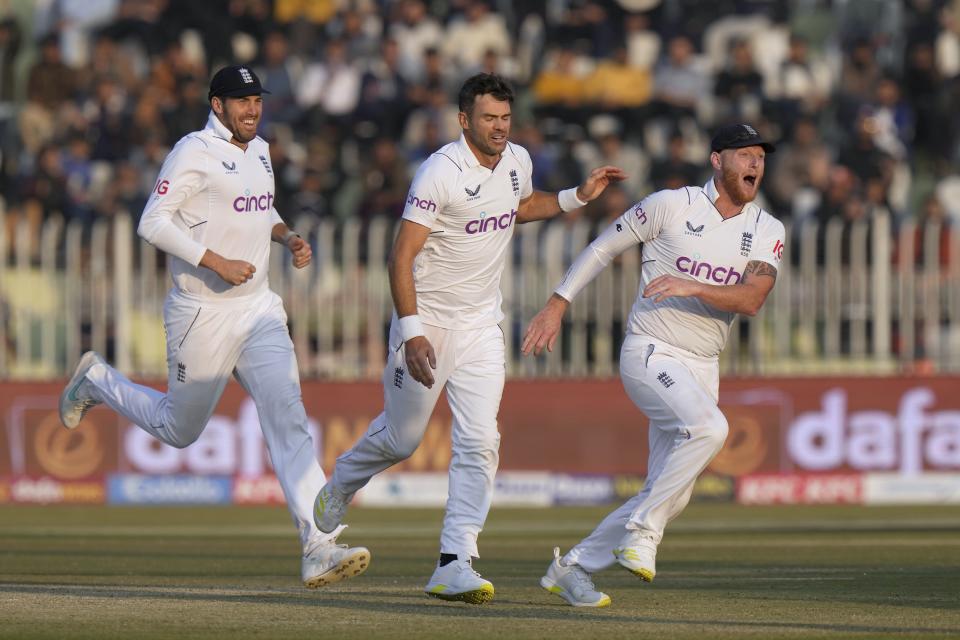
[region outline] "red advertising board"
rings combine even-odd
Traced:
[[[736,476],[772,473],[835,473],[877,471],[911,474],[922,471],[960,471],[960,397],[957,377],[903,378],[729,379],[721,382],[721,406],[731,425],[726,445],[708,469],[717,475]],[[118,472],[150,475],[195,474],[256,478],[272,475],[254,405],[237,385],[230,385],[200,440],[183,450],[160,445],[144,432],[102,408],[94,409],[76,431],[64,431],[57,418],[57,399],[62,386],[54,383],[5,383],[0,390],[0,480],[0,499],[9,499],[13,478],[49,478],[62,482],[83,482]],[[647,450],[646,418],[630,403],[617,379],[598,381],[512,381],[507,384],[499,417],[501,433],[501,469],[586,474],[645,474]],[[337,456],[361,436],[382,407],[382,392],[379,383],[342,383],[308,381],[303,383],[303,396],[322,465],[329,473]],[[442,398],[420,447],[411,458],[394,468],[399,471],[446,471],[450,457],[450,411]],[[252,501],[272,500],[269,486],[256,483],[246,486]]]

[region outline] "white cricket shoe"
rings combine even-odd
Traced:
[[[349,503],[352,499],[353,493],[346,494],[327,482],[317,495],[314,507],[314,521],[319,530],[325,533],[332,533],[342,522]]]
[[[425,593],[433,597],[449,601],[461,601],[473,604],[483,604],[493,599],[494,595],[494,587],[491,582],[484,579],[476,572],[468,561],[455,560],[443,566],[438,566],[424,589]]]
[[[554,547],[554,559],[549,566],[546,573],[540,580],[540,585],[548,591],[564,599],[571,605],[577,607],[605,607],[611,605],[611,599],[607,594],[597,591],[588,573],[583,568],[576,564],[562,565],[560,561],[560,547]]]
[[[75,429],[89,410],[101,402],[90,395],[86,375],[92,366],[99,364],[105,364],[104,360],[94,351],[87,351],[81,358],[71,378],[65,387],[60,397],[59,406],[59,413],[61,421],[67,429]]]
[[[655,562],[657,546],[655,542],[638,531],[630,530],[623,538],[613,552],[618,562],[624,567],[646,582],[652,582],[656,573],[656,566]]]
[[[371,556],[369,550],[364,547],[349,547],[345,544],[336,544],[334,536],[320,542],[306,551],[302,559],[302,568],[301,572],[303,584],[308,588],[319,588],[349,578],[357,576],[364,572],[369,565]]]

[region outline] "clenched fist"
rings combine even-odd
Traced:
[[[292,254],[294,267],[300,269],[305,267],[311,262],[312,254],[312,249],[307,241],[298,235],[292,235],[289,239],[286,244]]]

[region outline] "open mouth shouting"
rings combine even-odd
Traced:
[[[755,198],[763,175],[762,169],[757,170],[752,168],[744,170],[742,173],[730,168],[725,168],[722,173],[721,180],[725,188],[727,193],[735,203],[741,205],[751,201]]]

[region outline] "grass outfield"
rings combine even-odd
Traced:
[[[605,513],[603,509],[494,509],[482,539],[478,569],[496,585],[496,600],[484,606],[440,602],[424,595],[421,590],[434,566],[441,511],[352,509],[344,541],[370,547],[373,562],[365,575],[316,592],[300,588],[298,546],[285,509],[249,508],[0,507],[0,638],[311,638],[580,638],[767,638],[960,637],[960,507],[791,507],[767,508],[694,504],[672,525],[659,553],[657,581],[647,585],[617,566],[594,577],[598,587],[612,596],[613,606],[598,610],[573,609],[537,585],[556,544],[567,550]]]

